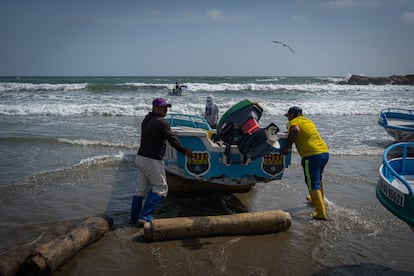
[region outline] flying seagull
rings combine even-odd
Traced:
[[[282,42],[278,41],[273,41],[274,43],[281,44],[286,47],[293,53],[295,53],[295,51],[288,45]]]

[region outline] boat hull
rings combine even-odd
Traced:
[[[378,199],[385,208],[389,211],[412,227],[414,227],[414,210],[413,195],[404,193],[402,191],[392,186],[390,182],[383,177],[381,177],[377,185],[376,190],[376,195]]]
[[[382,166],[380,167],[379,172],[380,177],[376,189],[376,195],[381,204],[389,211],[412,227],[414,227],[414,196],[413,192],[414,182],[414,157],[407,157],[407,147],[411,146],[414,150],[414,143],[401,143],[390,146],[384,153],[384,161]],[[386,157],[391,151],[396,149],[402,150],[402,156],[394,158],[388,160]]]
[[[388,127],[384,127],[387,133],[397,141],[402,142],[407,142],[414,141],[414,132],[412,132],[402,129]]]
[[[381,110],[378,120],[378,123],[384,128],[387,133],[397,141],[402,142],[414,142],[414,110],[401,109],[397,108],[388,108]]]
[[[209,182],[195,179],[184,178],[175,174],[167,173],[167,179],[169,188],[169,192],[189,193],[206,192],[231,193],[242,193],[249,192],[256,184],[236,185],[226,185],[214,183]]]
[[[253,185],[259,182],[267,182],[273,180],[281,179],[285,169],[290,163],[290,155],[287,156],[280,154],[280,149],[272,148],[271,152],[253,161],[244,162],[243,157],[236,146],[231,146],[231,163],[227,164],[227,158],[224,152],[226,147],[213,143],[208,137],[209,135],[207,130],[188,129],[182,128],[173,130],[183,145],[193,150],[193,154],[190,159],[167,144],[166,154],[164,159],[166,171],[184,178],[225,185]],[[286,135],[281,134],[279,142],[282,148],[286,140]]]
[[[251,186],[259,182],[266,182],[281,179],[285,169],[290,165],[291,157],[291,153],[284,155],[280,153],[280,149],[286,144],[287,138],[287,133],[277,133],[276,140],[263,140],[260,136],[260,143],[252,143],[249,149],[258,152],[264,152],[264,154],[250,158],[240,152],[238,145],[228,145],[214,139],[215,131],[211,129],[207,122],[201,117],[183,114],[169,114],[166,119],[173,131],[184,147],[192,149],[192,156],[188,157],[177,151],[167,143],[166,152],[164,158],[165,168],[168,173],[187,179],[229,186]]]

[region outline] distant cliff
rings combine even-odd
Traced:
[[[389,77],[370,77],[358,75],[352,75],[348,80],[340,81],[339,80],[338,84],[351,85],[366,85],[370,84],[375,85],[384,85],[388,84],[395,85],[414,85],[414,74],[409,74],[411,75],[404,75],[406,76],[398,75],[393,75]]]

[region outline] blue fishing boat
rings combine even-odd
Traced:
[[[393,144],[384,151],[383,158],[383,163],[380,168],[379,171],[380,178],[376,188],[376,194],[378,199],[386,209],[405,222],[414,230],[414,157],[414,142],[403,142],[401,143]]]
[[[165,166],[168,173],[188,179],[217,184],[234,186],[253,185],[259,182],[266,182],[282,178],[284,171],[290,164],[291,154],[285,155],[280,154],[280,149],[286,144],[287,133],[279,133],[279,129],[273,122],[265,128],[260,128],[258,122],[263,111],[257,103],[246,100],[241,102],[226,112],[218,124],[217,130],[212,130],[203,117],[186,114],[169,113],[165,118],[183,145],[193,150],[192,158],[188,158],[183,154],[178,152],[167,143],[167,148],[165,158]]]
[[[403,142],[410,142],[414,141],[414,110],[403,109],[399,108],[387,108],[380,111],[378,122],[386,131],[389,135],[393,137],[396,141]]]

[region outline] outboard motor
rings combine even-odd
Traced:
[[[247,163],[250,160],[254,160],[270,152],[273,146],[278,146],[277,138],[276,134],[279,132],[279,128],[273,122],[265,128],[260,128],[258,122],[263,114],[263,110],[258,104],[258,103],[247,100],[243,100],[228,110],[222,117],[218,123],[217,128],[217,134],[213,137],[213,141],[217,142],[221,140],[226,146],[225,154],[227,158],[227,164],[231,163],[231,145],[237,145],[240,152],[243,156],[243,163]]]

